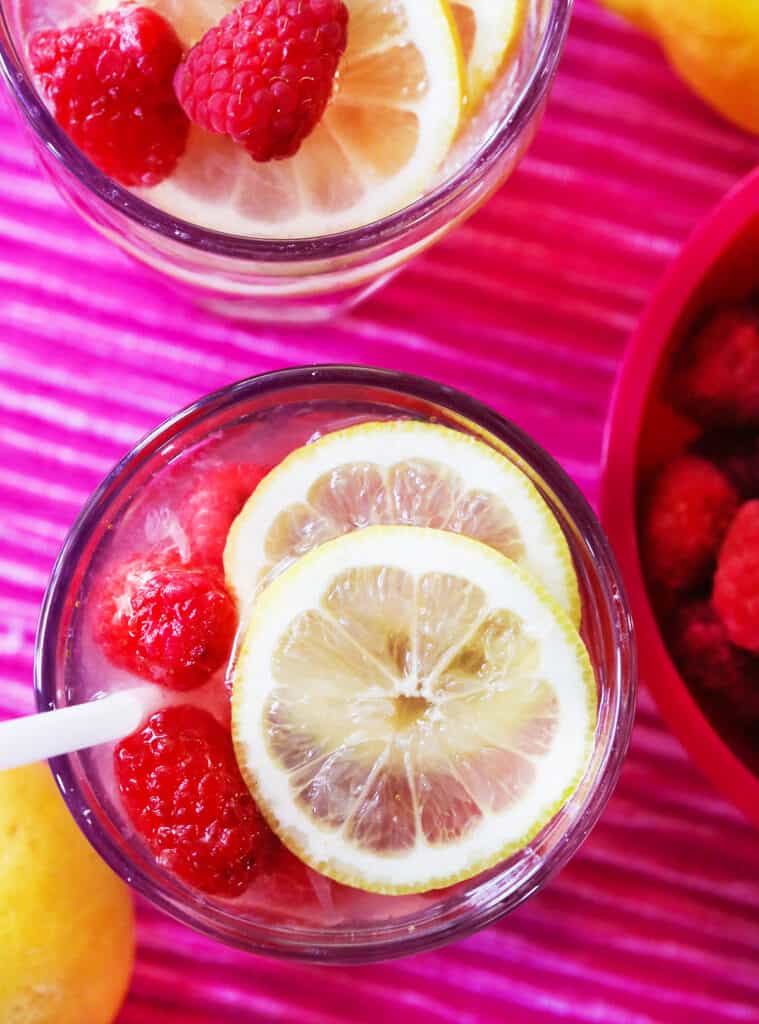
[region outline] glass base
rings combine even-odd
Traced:
[[[187,293],[199,307],[219,316],[244,322],[267,322],[310,325],[327,322],[354,308],[387,284],[402,268],[398,268],[370,281],[334,292],[299,296],[273,295],[253,297],[243,295],[205,294],[194,291]],[[175,290],[185,291],[180,285]]]

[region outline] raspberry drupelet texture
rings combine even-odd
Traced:
[[[726,427],[759,426],[759,310],[748,304],[722,307],[712,315],[684,348],[674,370],[675,397],[680,408],[704,426]]]
[[[671,646],[675,662],[684,679],[696,695],[712,706],[731,710],[740,717],[759,719],[759,659],[733,645],[723,623],[713,606],[707,601],[696,601],[685,604],[679,609],[672,626]]]
[[[355,891],[310,868],[275,838],[268,866],[256,876],[255,885],[256,897],[271,907],[285,907],[307,919],[317,916],[319,921],[327,923],[331,920],[339,920],[344,917],[345,901],[357,897]]]
[[[725,430],[708,432],[698,439],[693,448],[693,452],[713,462],[726,476],[744,501],[759,498],[759,436],[755,430]]]
[[[258,870],[266,866],[276,841],[257,808],[239,772],[230,735],[207,711],[190,705],[174,705],[153,714],[143,728],[119,744],[114,753],[115,774],[128,815],[139,834],[144,838],[160,865],[194,887],[209,894],[233,897],[243,892]]]
[[[72,140],[97,167],[125,186],[148,186],[157,184],[173,171],[186,145],[190,125],[173,92],[173,77],[182,55],[181,43],[166,20],[150,8],[127,3],[94,19],[61,30],[49,29],[36,32],[29,40],[29,60],[43,92],[52,105],[55,118]]]
[[[738,496],[724,474],[709,461],[693,455],[683,455],[668,463],[657,477],[643,509],[641,528],[642,559],[649,579],[669,592],[685,590],[705,582],[714,565],[719,547],[739,504]]]
[[[194,46],[176,72],[175,86],[178,99],[191,121],[210,132],[228,135],[243,146],[256,161],[292,157],[322,117],[333,88],[338,63],[346,47],[348,12],[343,0],[245,0]]]
[[[750,651],[759,653],[759,499],[743,505],[734,520],[724,540],[720,553],[714,581],[713,601],[731,641],[738,646]]]
[[[204,684],[229,658],[237,626],[236,611],[218,570],[185,565],[171,557],[154,556],[135,559],[120,566],[105,577],[95,596],[94,635],[111,662],[145,679],[174,690],[189,690]]]
[[[221,568],[225,543],[231,525],[247,500],[270,468],[251,464],[233,463],[199,471],[181,511],[182,524],[188,538],[193,558],[198,561]]]

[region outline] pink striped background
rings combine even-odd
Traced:
[[[570,39],[544,128],[516,177],[485,209],[350,317],[313,331],[233,325],[195,311],[81,224],[40,174],[5,97],[0,95],[0,516],[0,711],[10,716],[30,709],[34,629],[43,589],[59,544],[83,500],[119,455],[165,415],[213,387],[262,370],[309,361],[353,361],[421,372],[466,389],[512,418],[550,448],[593,500],[597,498],[601,433],[613,379],[625,343],[655,282],[697,220],[759,159],[759,144],[719,121],[679,84],[653,45],[599,11],[592,0],[579,0]],[[708,787],[664,728],[644,688],[631,754],[616,796],[590,841],[562,876],[508,920],[446,950],[403,962],[358,969],[303,968],[244,956],[196,936],[143,905],[140,909],[139,956],[133,987],[118,1024],[216,1024],[222,1020],[316,1024],[392,1020],[433,1024],[481,1024],[492,1021],[628,1024],[759,1021],[759,835]]]

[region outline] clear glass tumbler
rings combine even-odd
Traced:
[[[596,518],[575,485],[543,450],[496,413],[464,394],[426,380],[385,371],[351,367],[329,366],[282,371],[253,378],[212,394],[171,418],[136,446],[92,496],[69,535],[52,575],[41,616],[35,668],[37,704],[42,712],[91,697],[77,672],[76,617],[86,613],[88,579],[97,575],[99,561],[116,528],[156,474],[206,438],[227,429],[307,418],[310,423],[407,416],[429,420],[472,434],[518,464],[529,475],[557,517],[573,555],[582,601],[582,632],[595,669],[599,710],[592,757],[576,792],[532,842],[494,869],[449,889],[427,894],[422,902],[403,896],[374,897],[371,914],[361,907],[351,918],[299,923],[283,904],[281,914],[261,916],[232,901],[203,896],[160,867],[126,821],[103,770],[103,748],[54,759],[52,768],[66,802],[84,834],[116,872],[161,909],[212,938],[254,952],[309,961],[354,963],[412,954],[463,936],[505,915],[538,890],[569,860],[594,826],[615,786],[630,739],[636,692],[636,659],[631,620],[616,564]]]
[[[220,313],[241,318],[304,321],[324,319],[360,301],[411,258],[473,212],[511,173],[536,131],[558,63],[569,22],[571,0],[528,0],[528,21],[520,47],[498,82],[492,87],[484,109],[478,114],[474,141],[462,140],[436,186],[407,208],[374,223],[342,233],[309,238],[262,239],[215,232],[175,218],[149,204],[104,175],[86,159],[58,126],[37,92],[27,67],[19,14],[20,0],[0,0],[0,71],[32,131],[33,142],[42,163],[65,198],[94,227],[135,258],[157,270],[197,302]]]

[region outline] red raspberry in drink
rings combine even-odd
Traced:
[[[179,67],[175,78],[176,96],[190,119],[209,132],[227,135],[244,146],[256,162],[293,156],[321,119],[332,92],[337,67],[347,42],[348,11],[342,0],[301,0],[297,3],[273,4],[268,0],[246,0],[205,34]]]
[[[114,756],[116,779],[130,820],[153,852],[159,865],[205,893],[233,897],[243,892],[259,869],[265,866],[277,842],[257,808],[238,769],[230,735],[207,711],[190,705],[175,705],[153,714],[143,728],[117,745]]]
[[[197,561],[221,567],[227,535],[234,519],[241,510],[245,502],[271,467],[245,463],[232,463],[208,469],[199,469],[195,476],[180,516],[193,558]]]
[[[106,576],[99,587],[95,603],[94,634],[110,661],[142,678],[175,690],[190,690],[203,684],[229,659],[237,626],[236,612],[219,571],[211,568],[183,565],[177,558],[153,555],[123,563]]]
[[[43,92],[52,105],[56,120],[88,158],[104,172],[126,186],[148,186],[156,184],[172,173],[186,145],[190,125],[173,92],[173,77],[182,55],[180,42],[168,22],[151,8],[126,3],[95,18],[64,29],[47,29],[35,33],[29,40],[29,60]]]

